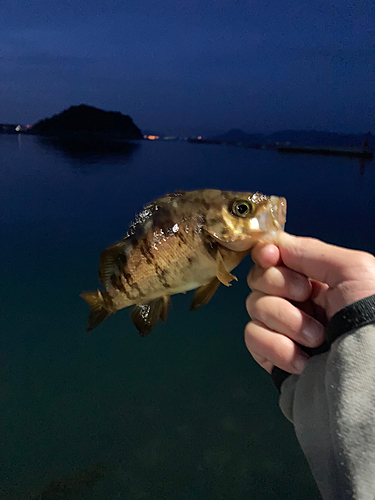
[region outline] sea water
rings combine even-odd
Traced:
[[[98,260],[101,250],[123,238],[128,225],[142,205],[167,192],[211,187],[226,190],[260,191],[288,198],[288,232],[313,236],[335,244],[375,252],[375,165],[361,165],[360,160],[304,155],[291,155],[226,146],[189,144],[185,142],[143,142],[129,149],[127,155],[90,157],[50,145],[33,136],[4,136],[0,137],[0,251],[1,262],[0,389],[0,496],[3,500],[71,498],[92,500],[123,499],[167,500],[292,499],[316,499],[320,497],[290,423],[283,416],[278,406],[278,394],[267,373],[258,367],[244,347],[243,330],[248,318],[244,305],[247,294],[246,276],[252,260],[246,259],[235,272],[240,281],[228,289],[221,287],[209,304],[194,314],[189,312],[192,294],[174,296],[167,323],[158,325],[148,338],[140,338],[125,309],[89,334],[85,330],[88,308],[78,294],[98,287]]]

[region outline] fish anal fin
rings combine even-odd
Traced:
[[[233,279],[234,280],[238,281],[236,277],[229,272],[226,267],[222,256],[220,252],[221,251],[218,251],[216,257],[217,268],[216,275],[217,279],[223,284],[228,287],[231,286],[230,283]]]
[[[166,317],[166,312],[165,308],[168,309],[169,308],[165,306],[166,302],[164,297],[160,297],[149,302],[145,304],[136,305],[131,312],[131,318],[133,323],[142,337],[149,335],[156,324],[160,318]]]
[[[90,307],[90,311],[88,321],[87,331],[91,331],[93,329],[113,314],[113,311],[109,308],[106,302],[105,297],[99,290],[96,292],[85,292],[80,295],[87,303]],[[103,292],[104,294],[107,292]]]
[[[190,310],[195,311],[204,305],[208,303],[215,293],[220,285],[220,281],[216,277],[205,285],[197,289],[195,293],[192,301]]]

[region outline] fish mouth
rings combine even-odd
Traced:
[[[271,230],[284,230],[286,221],[286,217],[287,205],[286,199],[282,197],[271,196],[269,202],[269,218],[268,227],[270,222],[273,226]],[[261,230],[263,230],[262,226],[263,225],[259,224]],[[264,230],[270,230],[269,226],[268,228]]]
[[[266,233],[270,232],[273,233],[276,231],[283,230],[285,226],[286,218],[286,198],[280,198],[275,196],[271,196],[267,204],[264,208],[263,212],[256,218],[256,224],[258,225],[259,231]]]

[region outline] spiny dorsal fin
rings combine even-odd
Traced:
[[[131,318],[140,335],[144,337],[150,334],[152,330],[158,321],[162,317],[166,318],[166,313],[165,306],[166,302],[164,297],[160,297],[149,302],[145,304],[138,305],[134,307],[131,313]]]
[[[105,288],[111,287],[111,277],[116,271],[117,267],[116,262],[119,256],[120,252],[120,243],[106,249],[101,253],[100,258],[100,262],[99,277],[100,281]]]
[[[227,287],[231,286],[230,283],[233,279],[234,280],[238,281],[238,279],[227,270],[222,256],[220,252],[221,251],[217,251],[216,260],[217,266],[217,270],[216,275],[217,279]]]
[[[197,289],[194,295],[191,306],[190,310],[195,311],[204,305],[208,303],[213,296],[220,285],[220,281],[216,277],[205,285]]]

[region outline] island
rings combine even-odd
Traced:
[[[95,161],[101,158],[115,155],[121,158],[129,157],[138,147],[137,140],[143,140],[143,135],[141,131],[134,123],[131,117],[120,112],[107,111],[84,104],[72,106],[58,114],[39,121],[29,128],[26,133],[36,135],[40,144],[47,147],[52,147],[65,155],[74,159]]]
[[[96,107],[83,104],[76,106],[72,106],[58,114],[48,118],[40,120],[30,128],[29,132],[36,135],[47,136],[58,136],[82,134],[100,136],[104,138],[134,140],[143,139],[142,132],[134,123],[130,116],[122,114],[121,112],[105,111]]]

